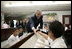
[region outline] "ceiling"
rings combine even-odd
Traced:
[[[9,4],[18,3],[18,1],[14,2],[16,1],[1,1],[1,11],[7,14],[14,15],[25,15],[34,13],[35,9],[36,10],[49,11],[70,11],[71,9],[71,3],[69,4],[61,4],[49,5],[39,5],[27,6],[23,6],[11,7],[5,7],[6,4]],[[20,2],[22,3],[26,3],[26,1],[22,1],[24,2]],[[31,2],[29,1],[29,3],[33,3]],[[28,2],[27,1],[27,3],[28,3]]]

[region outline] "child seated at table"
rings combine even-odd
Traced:
[[[18,36],[21,37],[23,34],[23,29],[21,27],[19,30],[20,32]]]
[[[65,30],[64,29],[63,23],[62,25],[59,21],[54,21],[49,24],[49,28],[48,35],[43,33],[40,31],[36,32],[38,33],[44,37],[46,40],[47,38],[48,43],[49,44],[44,47],[44,48],[48,47],[49,48],[67,48],[67,46],[63,38],[62,37],[63,34]],[[38,45],[37,48],[39,48]],[[43,45],[44,45],[44,44],[43,43]]]
[[[19,28],[15,28],[17,29],[14,29],[13,33],[8,39],[9,46],[10,45],[12,45],[19,41],[20,41],[18,34],[19,36],[19,32],[20,34]]]

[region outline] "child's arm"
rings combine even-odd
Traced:
[[[48,39],[48,35],[43,33],[40,31],[37,32],[44,37],[46,39]]]

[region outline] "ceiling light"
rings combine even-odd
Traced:
[[[22,1],[24,2],[20,1],[15,1],[17,2],[13,1],[9,3],[6,3],[5,6],[7,7],[11,7],[24,6],[29,6],[42,5],[50,5],[63,4],[71,4],[71,1]]]

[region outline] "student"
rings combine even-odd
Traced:
[[[48,40],[48,46],[46,47],[53,48],[67,48],[66,44],[65,43],[63,38],[62,37],[62,36],[64,32],[64,26],[58,21],[54,21],[52,22],[51,22],[49,26],[49,30],[48,35],[45,34],[39,31],[37,32],[40,34],[43,36],[44,36],[44,38]]]
[[[11,24],[10,27],[14,27],[14,21],[12,19],[10,23]]]
[[[20,32],[18,29],[20,28],[16,28],[13,32],[13,33],[8,39],[9,46],[10,45],[12,45],[19,41],[20,41],[19,36],[18,36]]]
[[[2,28],[6,29],[4,28],[10,28],[10,27],[5,21],[4,24],[3,23]]]
[[[43,33],[48,34],[48,25],[46,24],[44,24],[44,28],[42,30]],[[40,29],[40,31],[41,31],[41,30]]]
[[[20,28],[19,30],[20,32],[18,36],[21,37],[23,34],[23,28]]]
[[[27,19],[28,18],[26,18],[22,20],[23,22],[22,21],[22,26],[24,33],[26,31],[26,27],[27,21],[26,23]]]
[[[69,29],[68,28],[64,23],[65,31]]]
[[[71,30],[71,25],[69,25],[69,30]]]

